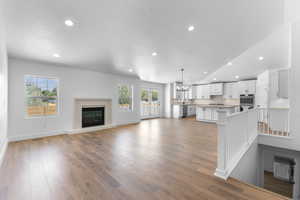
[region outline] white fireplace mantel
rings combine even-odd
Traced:
[[[112,125],[112,99],[91,98],[90,98],[74,98],[74,112],[73,131],[71,132],[85,132],[102,129],[106,127],[111,127]],[[86,128],[82,128],[82,108],[84,107],[105,107],[105,124],[101,126],[90,127]]]

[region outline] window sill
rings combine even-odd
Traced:
[[[50,118],[56,118],[60,115],[58,114],[54,115],[46,115],[32,116],[25,116],[24,119],[26,120],[35,119]]]

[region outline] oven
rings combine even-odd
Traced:
[[[248,110],[249,109],[253,109],[255,104],[255,98],[253,94],[246,95],[242,94],[244,95],[240,95],[240,111]]]

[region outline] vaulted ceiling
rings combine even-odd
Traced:
[[[190,0],[186,1],[178,0],[84,0],[22,0],[5,0],[8,37],[8,49],[10,57],[15,57],[62,64],[71,67],[77,67],[97,71],[138,76],[145,80],[159,82],[170,82],[179,79],[179,68],[184,67],[186,71],[186,79],[192,82],[201,80],[255,44],[265,38],[280,26],[283,22],[284,0]],[[75,22],[75,27],[68,27],[63,23],[68,18]],[[194,31],[187,31],[190,24],[195,27]],[[60,55],[59,59],[52,55],[56,53]],[[152,56],[152,52],[157,52],[157,56]],[[209,72],[206,76],[203,72]]]

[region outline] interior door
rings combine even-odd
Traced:
[[[142,88],[141,93],[141,117],[145,119],[145,118],[149,118],[160,117],[160,100],[159,91],[158,89],[148,88]]]

